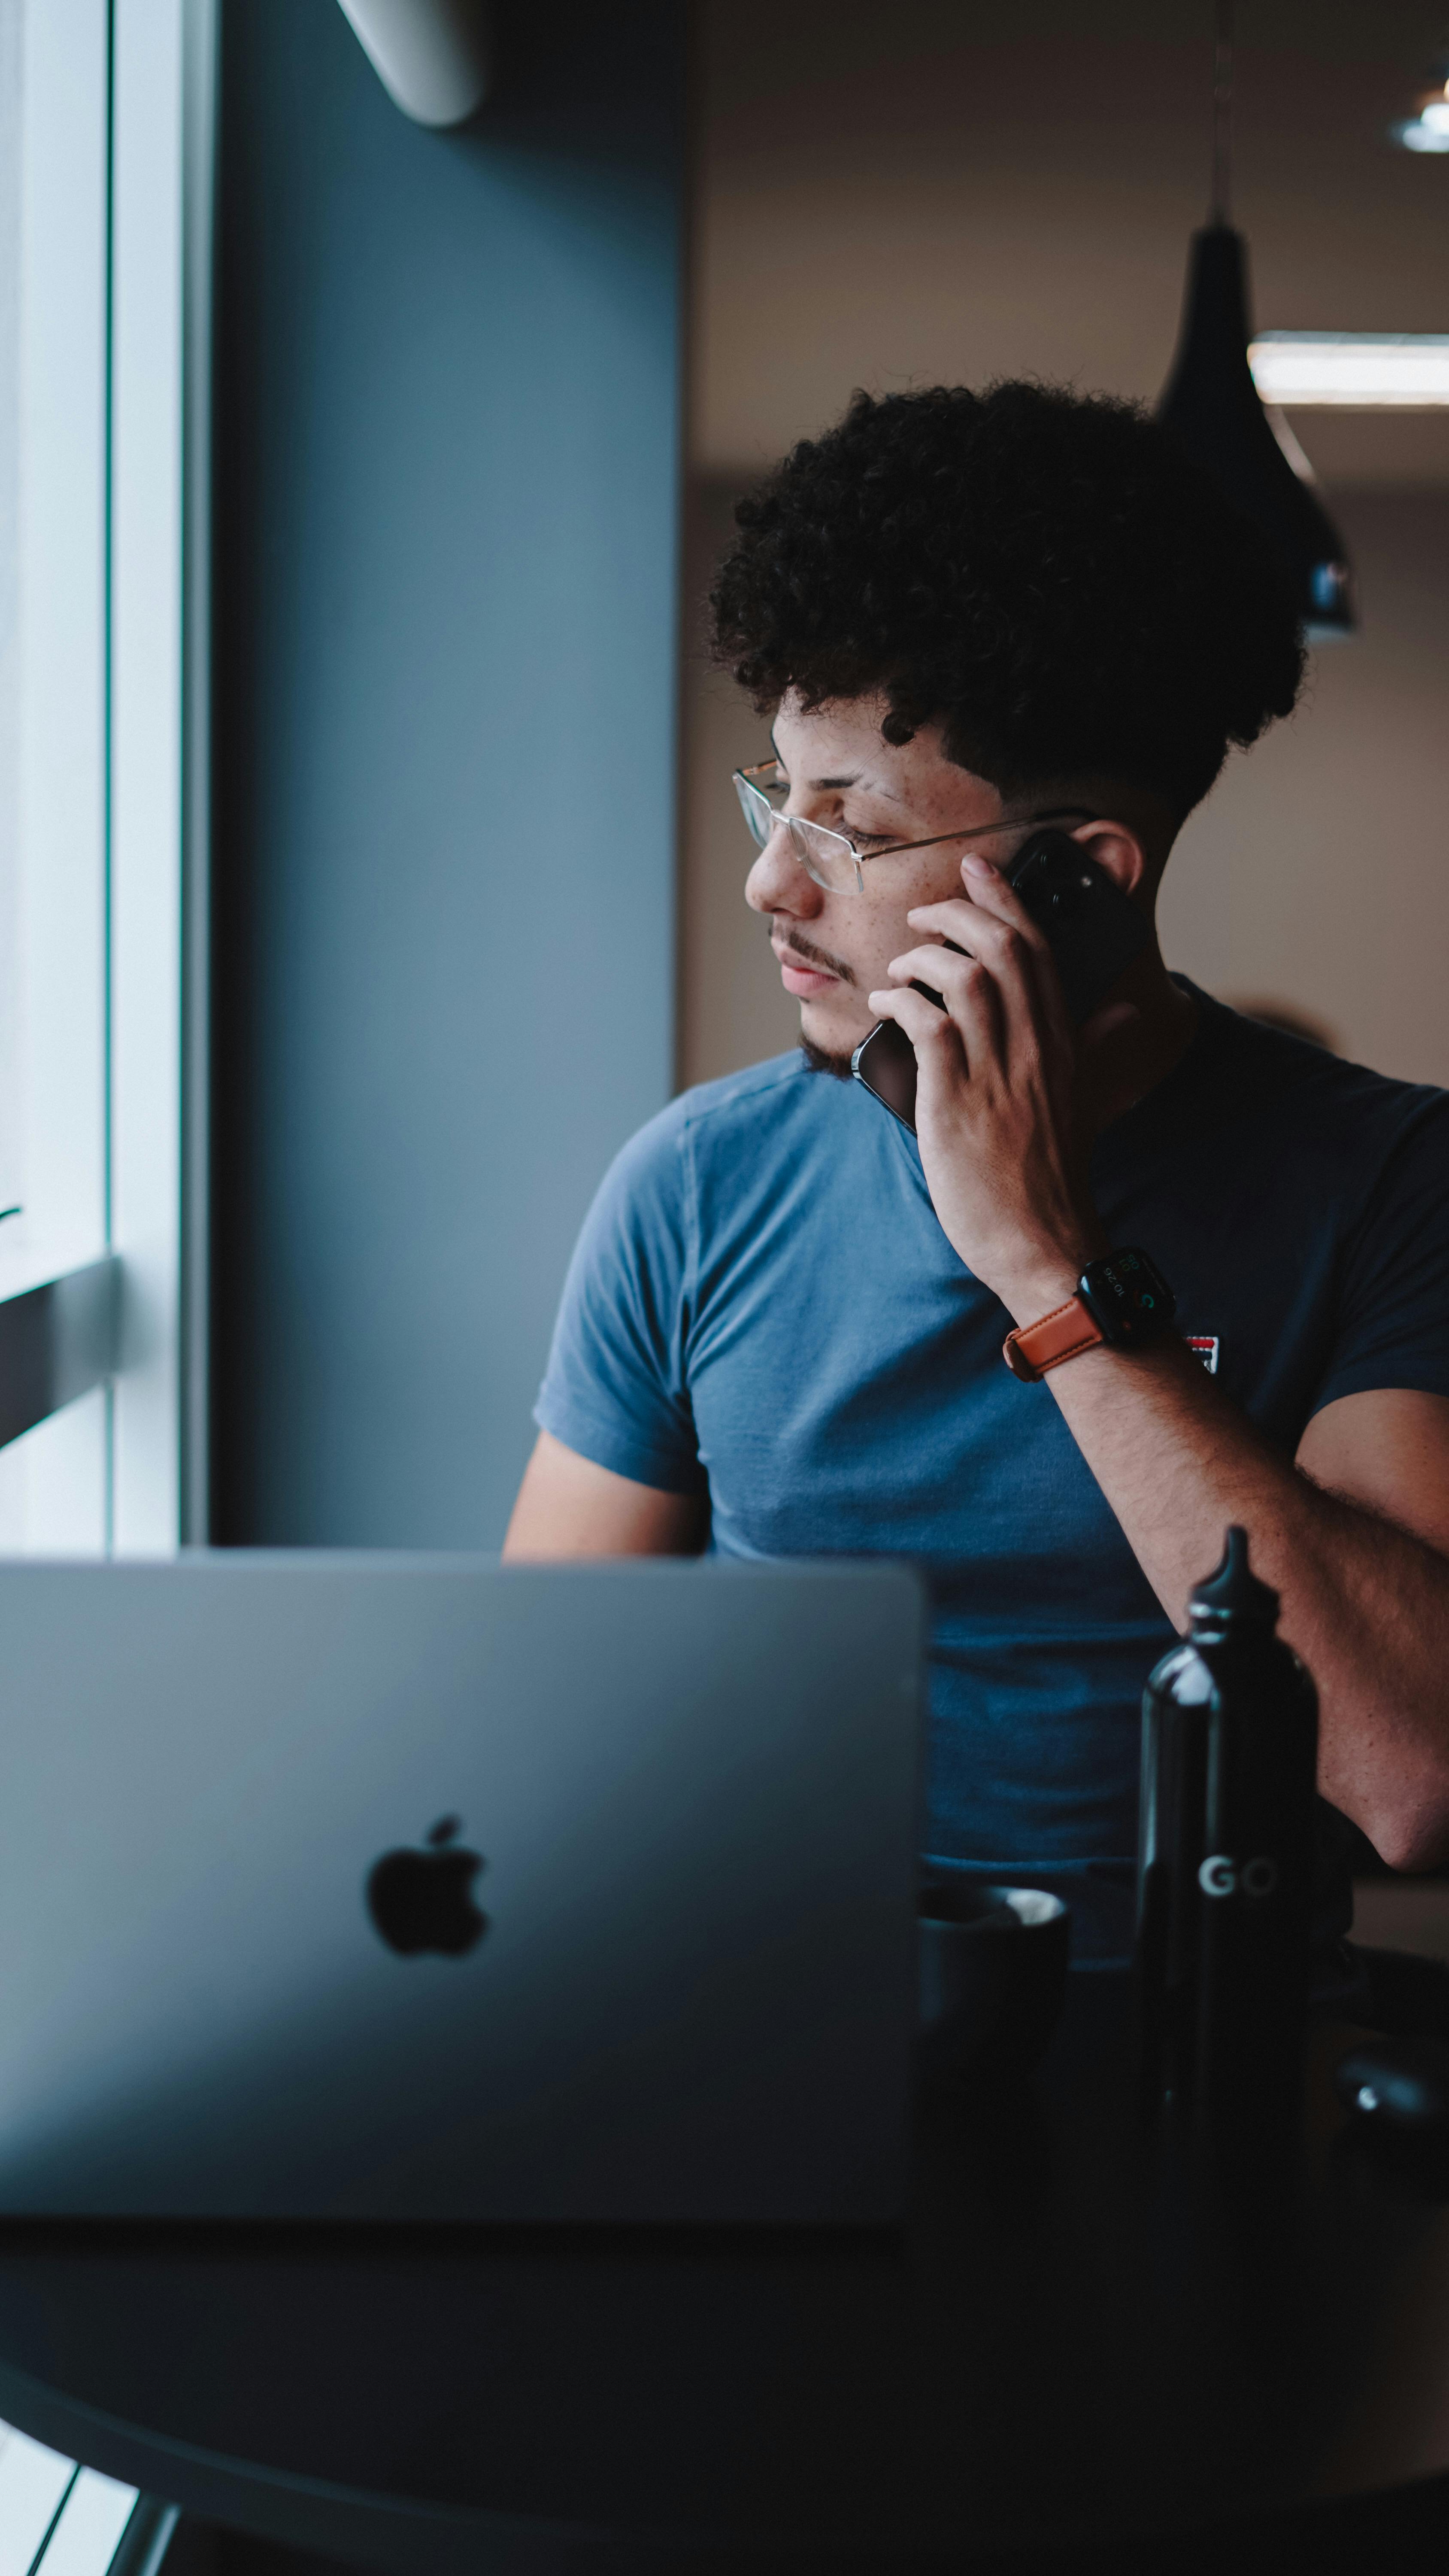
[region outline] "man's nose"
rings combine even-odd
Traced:
[[[796,856],[788,831],[779,823],[749,872],[745,891],[747,904],[762,914],[784,912],[799,918],[811,918],[822,909],[823,895]]]

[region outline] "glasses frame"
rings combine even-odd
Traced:
[[[813,881],[829,892],[845,893],[853,890],[818,874],[807,853],[808,847],[791,827],[795,825],[841,847],[855,872],[854,892],[865,892],[864,866],[872,860],[961,839],[980,839],[1008,830],[1058,823],[1093,821],[1099,819],[1088,807],[1054,808],[1024,815],[1006,816],[915,840],[890,843],[872,852],[859,852],[849,835],[801,816],[793,816],[766,806],[774,821],[785,827],[793,855]],[[748,813],[742,788],[765,800],[766,790],[759,784],[763,772],[780,767],[774,757],[731,772],[749,828]],[[762,853],[773,835],[755,845]]]

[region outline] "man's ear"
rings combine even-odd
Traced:
[[[1129,825],[1104,817],[1071,829],[1070,837],[1081,845],[1127,895],[1136,898],[1142,890],[1150,898],[1153,880],[1152,872],[1142,839]]]

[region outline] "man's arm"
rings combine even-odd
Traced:
[[[1191,1585],[1216,1564],[1229,1523],[1249,1530],[1254,1568],[1281,1593],[1283,1631],[1313,1672],[1321,1698],[1320,1784],[1396,1868],[1427,1868],[1449,1853],[1449,1399],[1394,1390],[1347,1396],[1326,1407],[1305,1432],[1296,1467],[1276,1453],[1177,1341],[1131,1352],[1094,1348],[1051,1370],[1046,1382],[1168,1616],[1181,1628]],[[917,1122],[923,1165],[939,1221],[962,1259],[1025,1327],[1068,1298],[1088,1261],[1110,1249],[1087,1191],[1077,1083],[1078,1053],[1040,933],[997,873],[974,855],[964,863],[965,899],[922,908],[909,917],[933,942],[890,963],[902,989],[872,993],[871,1005],[904,1026],[918,1053]],[[909,987],[914,976],[943,992],[944,1012]]]
[[[705,1535],[705,1506],[701,1497],[677,1494],[637,1483],[584,1458],[544,1431],[540,1433],[523,1479],[504,1543],[503,1558],[513,1561],[697,1554]]]
[[[1136,1352],[1093,1350],[1051,1371],[1046,1382],[1173,1625],[1185,1627],[1189,1591],[1220,1556],[1225,1527],[1237,1521],[1250,1532],[1254,1570],[1282,1594],[1281,1630],[1315,1675],[1321,1703],[1319,1778],[1323,1794],[1360,1824],[1389,1863],[1399,1868],[1429,1868],[1444,1856],[1449,1829],[1449,1399],[1397,1390],[1349,1395],[1326,1407],[1304,1433],[1296,1471],[1265,1443],[1180,1344]]]

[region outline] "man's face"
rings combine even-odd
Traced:
[[[865,892],[836,893],[817,885],[795,856],[787,832],[777,830],[749,873],[745,900],[766,918],[785,989],[800,1000],[802,1037],[841,1067],[875,1023],[866,996],[887,984],[887,962],[918,942],[906,919],[911,908],[961,893],[961,862],[974,831],[998,818],[1004,810],[997,788],[946,759],[938,727],[923,728],[906,746],[894,747],[881,734],[884,699],[853,700],[805,713],[787,696],[776,719],[773,740],[789,792],[782,802],[788,811],[847,834],[864,858]],[[878,846],[954,832],[967,836],[906,853],[868,856]],[[1005,859],[1015,844],[1005,832],[981,845],[992,859]]]

